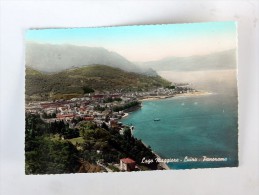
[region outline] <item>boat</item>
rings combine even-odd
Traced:
[[[155,118],[154,121],[160,121],[160,119],[159,118]]]

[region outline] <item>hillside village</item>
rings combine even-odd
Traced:
[[[187,87],[183,87],[178,85],[172,89],[168,88],[158,88],[154,90],[147,92],[121,93],[113,93],[99,94],[91,93],[87,94],[83,97],[79,98],[73,98],[69,100],[64,100],[62,99],[54,101],[46,101],[28,102],[26,105],[26,113],[31,113],[40,114],[42,118],[46,122],[51,122],[58,121],[62,120],[68,123],[72,128],[76,125],[70,122],[74,118],[81,118],[86,121],[93,121],[98,124],[102,124],[105,121],[107,125],[112,126],[120,124],[118,121],[120,118],[127,116],[127,112],[135,111],[133,110],[140,108],[142,99],[155,98],[167,98],[172,97],[177,94],[188,93],[193,92],[196,90]]]

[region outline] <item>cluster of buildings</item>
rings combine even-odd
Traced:
[[[162,96],[167,97],[171,97],[175,95],[175,94],[192,92],[193,90],[186,87],[180,86],[173,89],[167,88],[159,88],[146,92],[119,93],[115,93],[111,94],[110,93],[102,94],[89,94],[86,96],[79,98],[73,98],[69,100],[64,100],[62,99],[54,101],[30,102],[26,105],[26,113],[39,114],[45,122],[51,122],[58,121],[62,120],[69,123],[72,119],[76,118],[80,118],[87,121],[93,121],[98,124],[102,124],[104,121],[109,122],[109,125],[114,126],[118,124],[118,120],[122,118],[125,114],[123,110],[116,112],[112,109],[116,107],[121,107],[132,102],[149,97]]]
[[[26,105],[26,113],[39,114],[45,122],[49,122],[60,121],[62,120],[69,123],[75,118],[80,118],[87,121],[93,121],[98,124],[102,124],[104,120],[109,122],[109,125],[115,125],[115,121],[117,121],[125,115],[123,111],[114,112],[113,109],[115,107],[123,106],[134,101],[138,101],[136,97],[131,95],[113,94],[99,94],[97,95],[90,95],[85,97],[79,98],[73,98],[70,100],[58,100],[54,102],[47,102],[49,101],[41,102],[31,102]]]

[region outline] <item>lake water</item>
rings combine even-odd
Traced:
[[[186,97],[176,97],[168,99],[147,101],[142,102],[142,108],[132,113],[121,121],[125,124],[131,124],[135,127],[134,134],[135,137],[142,140],[145,144],[150,145],[153,151],[157,153],[160,157],[166,159],[170,158],[179,159],[181,162],[169,163],[168,166],[173,169],[203,168],[210,167],[216,167],[237,166],[238,162],[238,128],[237,93],[214,93],[209,95]],[[214,158],[225,158],[226,161],[219,161],[206,162],[202,161],[203,156]],[[199,160],[190,162],[183,162],[186,157]],[[157,117],[161,121],[154,121]]]

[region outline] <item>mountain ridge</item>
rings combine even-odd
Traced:
[[[95,47],[81,46],[66,44],[55,45],[53,44],[45,44],[30,42],[26,44],[26,66],[44,72],[59,72],[72,67],[80,67],[95,64],[101,64],[122,69],[129,72],[135,72],[153,76],[157,74],[155,71],[148,68],[142,68],[131,62],[116,52],[110,51],[102,47]]]

